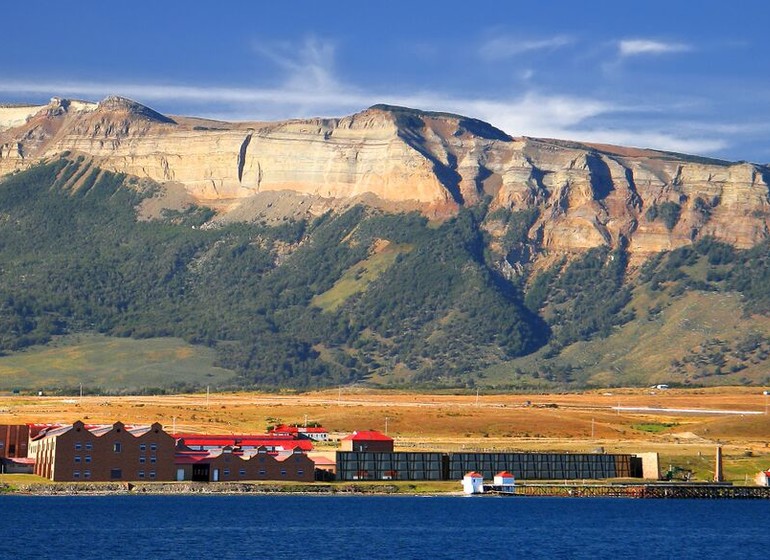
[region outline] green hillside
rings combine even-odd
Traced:
[[[543,252],[527,235],[538,211],[490,211],[482,204],[438,225],[417,214],[390,214],[361,206],[308,221],[211,225],[212,210],[193,206],[165,211],[161,220],[137,221],[135,207],[161,187],[96,169],[81,160],[60,159],[12,176],[0,183],[0,353],[0,387],[72,387],[85,379],[100,390],[187,389],[214,383],[229,387],[306,388],[355,383],[401,386],[522,388],[596,386],[660,382],[694,384],[766,382],[765,366],[770,350],[770,331],[765,315],[770,309],[770,251],[766,244],[744,252],[709,240],[654,258],[641,268],[630,268],[624,247],[593,249],[578,257],[563,258],[547,270],[532,272],[528,256]],[[517,266],[514,272],[500,273],[502,259]],[[81,361],[67,358],[82,351],[92,357]],[[72,342],[83,335],[89,344]]]

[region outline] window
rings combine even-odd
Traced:
[[[146,457],[144,456],[140,456],[139,461],[140,464],[144,464],[146,461]]]
[[[224,469],[223,471],[223,475],[225,476],[229,476],[230,474],[230,470],[228,469]]]
[[[150,471],[149,476],[151,478],[156,478],[156,472],[154,471]]]
[[[297,475],[301,477],[302,476],[304,476],[304,470],[298,470],[297,473]]]
[[[91,461],[91,457],[90,455],[86,455],[85,457],[85,461],[86,463],[90,463]]]
[[[140,444],[139,446],[139,450],[142,451],[146,451],[146,444]]]
[[[74,462],[76,463],[80,463],[81,461],[81,457],[79,456],[75,456],[74,458]]]
[[[157,444],[153,443],[150,446],[151,451],[156,451],[157,449]]]
[[[80,476],[80,471],[74,471],[73,474],[73,478],[79,478]]]
[[[122,479],[122,470],[118,468],[112,468],[110,472],[110,478],[113,479]]]
[[[82,446],[81,442],[76,442],[75,445],[75,450],[80,450]]]
[[[150,457],[150,463],[154,463],[153,464],[157,462],[157,457],[153,455],[153,456]]]
[[[91,476],[91,471],[89,470],[85,470],[84,473],[84,478],[89,479]]]
[[[282,469],[281,472],[281,476],[286,476],[287,472],[285,469]]]
[[[144,479],[145,477],[145,471],[140,471],[138,472],[138,476],[140,479]]]
[[[260,469],[259,471],[259,475],[261,476],[265,476],[266,472],[264,469]]]
[[[244,476],[246,475],[246,470],[244,469],[240,469],[239,471],[239,475],[243,477]]]
[[[113,446],[113,451],[116,453],[120,453],[122,448],[121,443],[119,442],[115,442]]]
[[[91,442],[86,442],[85,447],[86,450],[92,450],[93,445],[92,444]]]

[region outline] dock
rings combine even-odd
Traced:
[[[517,483],[513,490],[500,490],[493,486],[487,487],[485,491],[502,495],[519,496],[587,497],[609,497],[651,499],[770,499],[770,487],[754,486],[734,486],[730,484],[700,483],[624,483],[591,484],[573,483],[558,484],[536,483]]]

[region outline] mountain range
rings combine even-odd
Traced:
[[[766,318],[767,241],[770,218],[770,167],[653,150],[512,136],[484,122],[457,115],[378,105],[347,117],[240,123],[162,114],[131,100],[112,96],[98,103],[54,98],[46,105],[0,106],[0,349],[12,353],[72,332],[98,331],[111,336],[173,336],[215,348],[221,365],[236,372],[234,384],[298,388],[356,382],[390,385],[491,386],[497,387],[600,386],[657,382],[696,384],[764,382],[770,331]],[[714,327],[697,324],[707,315]]]

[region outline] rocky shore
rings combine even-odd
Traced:
[[[229,483],[159,482],[153,483],[143,482],[141,483],[60,483],[22,484],[14,485],[4,484],[0,485],[0,494],[29,495],[47,496],[54,495],[93,495],[140,494],[274,494],[278,493],[299,494],[410,494],[419,493],[414,485],[405,486],[392,484],[284,484],[262,483]]]

